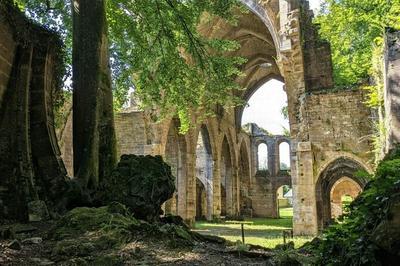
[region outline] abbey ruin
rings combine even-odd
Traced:
[[[357,174],[358,170],[370,173],[375,169],[372,138],[374,130],[371,120],[377,115],[365,104],[367,92],[357,89],[333,90],[332,65],[330,46],[319,38],[317,28],[312,22],[313,14],[305,0],[241,0],[249,11],[241,15],[236,25],[228,24],[222,19],[214,19],[200,24],[199,30],[203,36],[225,38],[237,41],[242,47],[233,53],[248,60],[242,68],[244,75],[236,81],[247,90],[234,92],[246,102],[267,81],[274,79],[284,82],[287,96],[290,127],[290,136],[270,136],[264,133],[254,123],[245,131],[241,123],[244,107],[215,106],[215,116],[204,119],[204,110],[192,110],[191,115],[192,126],[185,135],[179,133],[180,121],[175,117],[168,117],[160,122],[152,121],[152,113],[158,110],[140,110],[133,99],[129,107],[115,115],[115,122],[118,154],[161,155],[171,166],[176,179],[176,195],[164,205],[165,214],[180,215],[189,225],[199,218],[211,221],[224,217],[278,217],[277,190],[284,185],[293,187],[293,227],[295,235],[315,235],[329,224],[332,218],[341,214],[340,199],[343,195],[357,196],[363,189],[367,181]],[[38,199],[32,180],[36,174],[45,177],[48,182],[36,186],[49,187],[58,187],[53,178],[66,174],[73,177],[72,117],[70,113],[63,128],[56,135],[52,112],[52,87],[54,83],[54,66],[57,62],[56,49],[53,45],[45,31],[33,27],[30,33],[37,34],[38,40],[26,42],[26,47],[17,46],[18,33],[4,21],[0,21],[0,107],[1,111],[0,152],[1,160],[12,153],[12,160],[1,165],[0,172],[12,177],[17,171],[25,180],[20,184],[28,189],[29,201]],[[394,92],[399,86],[398,61],[398,43],[388,41],[386,61],[386,109],[390,119],[388,149],[400,140],[398,134],[399,122],[398,95]],[[0,177],[0,215],[16,212],[10,208],[18,199],[9,186],[10,179]],[[290,169],[281,169],[279,147],[282,142],[290,145]],[[268,169],[260,169],[257,152],[260,144],[266,144],[268,148]],[[17,90],[7,91],[11,83]]]
[[[150,112],[140,111],[134,103],[115,117],[118,148],[118,154],[141,154],[162,155],[171,166],[176,177],[176,196],[165,204],[165,212],[179,215],[192,225],[196,218],[216,219],[222,216],[235,217],[242,215],[251,215],[255,217],[277,217],[277,207],[276,190],[283,185],[291,185],[293,189],[294,222],[294,234],[315,235],[331,220],[331,213],[341,196],[347,194],[356,196],[367,182],[354,174],[360,170],[371,173],[374,169],[371,136],[373,130],[371,120],[373,115],[368,107],[364,105],[366,93],[361,90],[333,91],[332,68],[329,45],[319,39],[316,28],[311,21],[313,15],[306,1],[264,1],[242,0],[250,11],[241,16],[236,26],[229,25],[222,20],[212,20],[200,26],[200,30],[205,36],[222,37],[238,41],[242,46],[235,54],[246,58],[247,62],[243,68],[244,76],[237,81],[248,90],[237,92],[246,102],[258,88],[269,80],[276,79],[284,82],[288,100],[290,128],[290,137],[278,136],[260,136],[255,125],[248,133],[241,128],[241,119],[244,107],[233,108],[216,106],[216,116],[202,121],[202,110],[193,110],[191,118],[195,126],[185,135],[179,134],[179,122],[174,116],[159,123],[152,121]],[[71,142],[71,120],[69,118],[62,141],[64,163],[71,174],[72,169]],[[290,144],[291,171],[281,172],[279,168],[279,145],[282,141]],[[262,143],[268,144],[268,174],[258,171],[257,147]]]

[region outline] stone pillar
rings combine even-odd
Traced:
[[[230,167],[226,167],[225,177],[225,181],[226,199],[226,215],[228,216],[232,216],[234,215],[233,202],[234,197],[233,194],[233,187],[234,177],[233,170],[232,166]]]
[[[185,217],[186,203],[186,190],[187,176],[186,165],[182,165],[179,167],[183,167],[186,169],[179,172],[183,173],[183,175],[180,175],[177,181],[177,189],[178,193],[177,202],[177,214],[182,217]],[[186,152],[183,156],[188,156],[188,154]],[[187,157],[186,158],[187,161]]]
[[[221,169],[220,171],[221,163],[220,158],[218,154],[213,156],[218,159],[214,159],[213,176],[213,212],[212,214],[213,218],[219,218],[221,214]]]
[[[384,92],[386,123],[387,132],[386,149],[385,153],[393,149],[398,144],[400,144],[400,31],[392,31],[388,30],[385,41],[385,48],[384,83]]]
[[[195,222],[196,210],[196,153],[197,139],[189,136],[197,135],[192,132],[188,132],[188,141],[187,161],[186,168],[187,166],[186,179],[186,212],[185,210],[186,215],[182,218],[191,226],[193,226]]]
[[[316,235],[318,231],[316,207],[315,188],[315,184],[313,174],[313,156],[311,142],[299,142],[297,146],[297,175],[293,179],[293,207],[294,211],[293,222],[293,227],[295,235]]]
[[[213,196],[214,192],[213,175],[214,162],[212,158],[212,155],[209,155],[205,158],[207,159],[206,168],[206,173],[207,171],[206,178],[206,188],[205,186],[206,194],[206,209],[207,207],[206,216],[206,220],[211,221],[213,217],[213,203],[214,199]]]

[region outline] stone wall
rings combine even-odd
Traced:
[[[280,166],[280,154],[279,145],[284,142],[290,144],[291,142],[289,137],[278,135],[272,136],[267,134],[255,124],[250,124],[249,126],[251,142],[251,153],[252,157],[251,164],[253,176],[253,182],[251,186],[249,196],[252,201],[253,212],[253,216],[258,217],[269,217],[278,218],[279,214],[277,196],[277,192],[278,188],[284,185],[291,186],[291,177],[289,171],[281,171]],[[260,170],[258,156],[258,148],[262,143],[267,145],[268,153],[268,170]]]
[[[387,130],[387,134],[386,153],[392,149],[396,145],[400,144],[400,31],[395,31],[388,29],[385,40],[384,72],[384,89],[385,111],[386,120],[385,126]]]
[[[330,45],[327,41],[321,40],[318,33],[318,28],[313,24],[312,19],[314,18],[313,11],[309,10],[309,6],[307,1],[299,1],[302,2],[301,7],[302,12],[300,17],[302,42],[303,44],[303,58],[305,67],[304,71],[306,91],[312,91],[327,88],[333,88],[333,70]]]
[[[306,110],[305,124],[308,132],[308,141],[299,142],[296,148],[298,174],[293,180],[294,206],[294,231],[306,234],[316,234],[320,228],[320,221],[317,214],[317,195],[319,191],[318,185],[320,181],[322,172],[330,165],[340,158],[353,162],[358,165],[353,172],[359,168],[372,173],[374,157],[371,137],[373,133],[373,124],[370,110],[364,103],[366,99],[363,90],[328,91],[322,91],[307,94],[304,99]],[[340,162],[334,168],[340,171],[345,166]]]
[[[16,45],[17,45],[13,38],[12,34],[12,30],[11,30],[9,25],[3,22],[4,23],[0,23],[0,41],[1,39],[0,46],[0,108],[2,107],[4,95],[5,94],[10,77],[15,54]]]
[[[59,182],[64,182],[65,170],[60,155],[53,123],[53,112],[52,101],[57,88],[57,64],[61,64],[59,48],[61,44],[57,36],[27,20],[21,12],[13,5],[12,1],[1,1],[0,6],[0,174],[0,218],[28,220],[28,206],[38,204],[39,200],[56,200],[58,192],[56,188]]]

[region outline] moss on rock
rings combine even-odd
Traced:
[[[82,207],[73,209],[60,219],[50,233],[51,238],[58,240],[70,237],[77,237],[91,231],[102,230],[105,232],[110,231],[114,232],[118,231],[122,234],[124,231],[128,232],[140,225],[140,222],[132,216],[124,205],[117,203],[111,203],[110,205],[98,208],[94,208]]]
[[[117,167],[113,172],[111,177],[104,180],[102,190],[96,195],[100,203],[107,203],[115,201],[120,202],[128,207],[135,217],[148,221],[157,221],[162,213],[161,207],[163,203],[172,197],[175,190],[175,179],[171,172],[171,167],[163,161],[162,157],[158,156],[150,156],[122,155]]]

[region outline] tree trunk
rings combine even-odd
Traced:
[[[74,173],[76,178],[81,181],[84,187],[95,189],[103,177],[107,176],[115,165],[116,160],[115,137],[113,115],[113,106],[109,58],[106,15],[105,10],[105,0],[73,0],[73,106],[73,137],[74,159]]]

